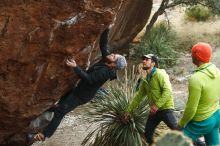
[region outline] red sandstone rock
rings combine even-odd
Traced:
[[[152,6],[153,4],[152,0],[124,0],[120,9],[118,13],[117,14],[115,24],[111,30],[110,33],[110,44],[112,48],[117,49],[123,47],[133,40],[136,35],[141,31],[146,24],[148,20],[151,13]]]
[[[0,5],[0,118],[0,145],[6,145],[15,146],[24,145],[25,136],[25,132],[27,132],[30,121],[54,104],[60,97],[76,83],[77,79],[70,68],[66,67],[64,61],[66,56],[74,56],[77,62],[81,67],[86,68],[89,62],[93,60],[92,56],[97,54],[97,46],[100,34],[113,20],[120,5],[121,0],[1,0]],[[111,33],[111,37],[112,43],[131,34],[133,38],[134,34],[133,28],[138,32],[143,25],[147,21],[148,15],[139,15],[137,19],[133,13],[137,7],[136,4],[141,5],[145,3],[133,2],[135,6],[130,13],[129,7],[132,7],[131,1],[127,4],[125,1],[119,14],[115,25]],[[127,29],[119,28],[120,24]],[[150,3],[145,9],[151,8]],[[142,11],[142,9],[138,9],[135,11]],[[150,13],[150,9],[145,11]],[[121,33],[117,35],[117,30]],[[136,23],[142,24],[137,26]]]
[[[24,143],[24,134],[27,129],[29,122],[38,115],[44,111],[60,98],[60,96],[73,86],[77,79],[71,70],[65,66],[64,59],[68,56],[74,56],[78,64],[85,68],[98,40],[100,34],[112,21],[117,9],[120,4],[120,0],[110,0],[106,1],[100,0],[16,0],[1,0],[0,5],[0,118],[0,144],[19,145]]]

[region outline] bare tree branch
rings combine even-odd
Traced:
[[[173,2],[169,2],[171,1],[169,0],[163,0],[161,3],[159,8],[158,9],[153,15],[150,21],[146,27],[146,31],[145,33],[147,34],[153,26],[156,21],[157,21],[158,17],[164,13],[165,13],[165,10],[168,9],[175,7],[179,5],[195,5],[199,4],[203,6],[208,7],[215,11],[220,12],[220,4],[219,7],[216,3],[218,3],[218,0],[214,1],[216,0],[171,0]]]
[[[151,19],[149,23],[146,27],[146,32],[144,33],[148,33],[156,21],[157,21],[158,17],[164,13],[166,8],[167,8],[167,6],[169,2],[169,0],[163,0],[161,3],[160,7],[158,9],[154,14]]]

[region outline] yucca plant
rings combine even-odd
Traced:
[[[96,97],[90,105],[88,115],[89,115],[89,119],[92,124],[93,129],[91,131],[86,137],[82,143],[83,146],[87,145],[92,146],[142,146],[144,141],[143,138],[144,129],[146,121],[148,114],[148,104],[146,98],[139,106],[139,107],[129,114],[129,117],[127,121],[125,121],[124,116],[127,110],[129,104],[131,100],[135,93],[134,91],[135,81],[137,81],[132,79],[128,80],[127,79],[123,82],[114,82],[106,87],[107,92],[99,92]]]

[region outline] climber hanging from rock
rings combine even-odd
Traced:
[[[54,113],[54,115],[52,119],[48,125],[46,126],[42,132],[40,132],[32,134],[29,133],[27,137],[27,145],[29,145],[37,141],[42,141],[46,139],[44,138],[50,138],[54,133],[61,122],[61,121],[66,114],[73,110],[78,106],[86,103],[90,101],[95,95],[100,88],[106,81],[111,80],[117,79],[116,71],[124,69],[127,65],[127,63],[125,57],[121,55],[112,53],[111,54],[109,53],[107,48],[108,40],[108,35],[109,29],[107,28],[101,35],[99,44],[102,55],[102,59],[98,62],[93,65],[86,71],[82,70],[77,64],[73,58],[69,59],[66,60],[66,65],[69,67],[73,68],[74,73],[78,75],[81,80],[80,81],[77,86],[70,91],[62,97],[59,101],[53,108],[49,109],[49,111]]]

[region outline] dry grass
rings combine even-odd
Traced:
[[[184,9],[178,8],[171,12],[172,14],[172,16],[170,16],[170,21],[174,29],[177,33],[178,39],[179,37],[179,42],[184,45],[182,47],[186,46],[184,50],[190,50],[189,45],[199,42],[205,42],[210,43],[215,49],[215,47],[220,45],[220,28],[219,30],[220,23],[220,19],[218,18],[216,18],[212,20],[204,22],[191,22],[184,20]]]

